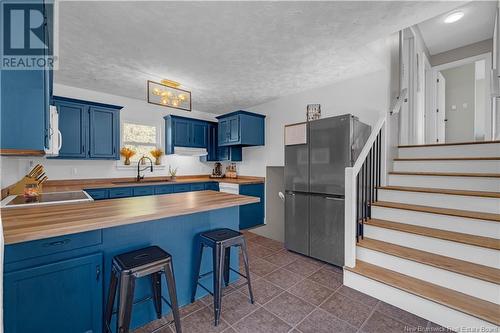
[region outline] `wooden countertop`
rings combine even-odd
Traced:
[[[58,204],[33,207],[2,209],[1,214],[3,225],[5,244],[10,244],[106,228],[195,213],[260,202],[260,198],[212,191],[197,191],[192,192],[118,199],[69,204]]]
[[[107,179],[103,178],[95,179],[58,180],[50,180],[45,182],[43,186],[43,192],[54,192],[75,191],[84,189],[97,188],[125,187],[170,184],[177,184],[203,182],[213,181],[223,183],[231,183],[243,185],[252,184],[258,184],[266,182],[264,177],[239,176],[237,179],[225,178],[211,178],[207,175],[195,175],[191,176],[178,176],[175,181],[168,180],[168,177],[147,177],[140,182],[134,182],[135,178],[113,178]]]

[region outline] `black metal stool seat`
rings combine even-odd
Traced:
[[[152,297],[158,320],[162,315],[162,300],[168,304],[172,310],[177,333],[182,333],[173,271],[172,258],[170,254],[157,246],[148,247],[118,255],[113,258],[109,292],[105,312],[105,322],[104,332],[111,332],[110,325],[116,293],[118,285],[120,286],[118,304],[117,333],[125,333],[129,332],[132,310],[136,278],[147,276],[151,276],[153,295]],[[170,302],[163,298],[161,292],[161,274],[164,272],[170,297]]]
[[[229,270],[233,271],[246,279],[249,291],[250,301],[253,305],[254,302],[250,276],[247,251],[245,238],[242,233],[231,229],[223,228],[201,233],[196,240],[199,244],[199,251],[198,262],[196,268],[195,279],[193,283],[192,302],[194,302],[198,285],[204,289],[213,296],[214,304],[215,326],[217,326],[220,320],[222,293],[223,286],[222,282],[224,278],[225,286],[229,284]],[[230,267],[230,250],[232,246],[241,247],[245,269],[245,275],[244,275]],[[200,275],[200,269],[204,247],[211,247],[213,255],[213,271]],[[199,279],[213,273],[213,293],[199,282]]]

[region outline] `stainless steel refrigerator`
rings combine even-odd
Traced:
[[[347,114],[339,116],[321,119],[285,127],[285,247],[290,250],[340,266],[344,265],[344,226],[345,168],[353,165],[362,149],[370,134],[370,126],[359,121],[357,117]]]

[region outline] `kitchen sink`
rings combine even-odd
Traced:
[[[135,180],[117,181],[111,183],[114,184],[118,185],[121,184],[132,184],[151,183],[156,183],[173,182],[170,180],[166,180],[168,179],[163,180],[153,179],[143,179],[139,181]]]

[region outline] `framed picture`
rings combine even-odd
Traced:
[[[321,115],[321,105],[319,104],[308,104],[307,107],[307,113],[306,111],[307,121],[309,121],[319,119],[320,119]]]

